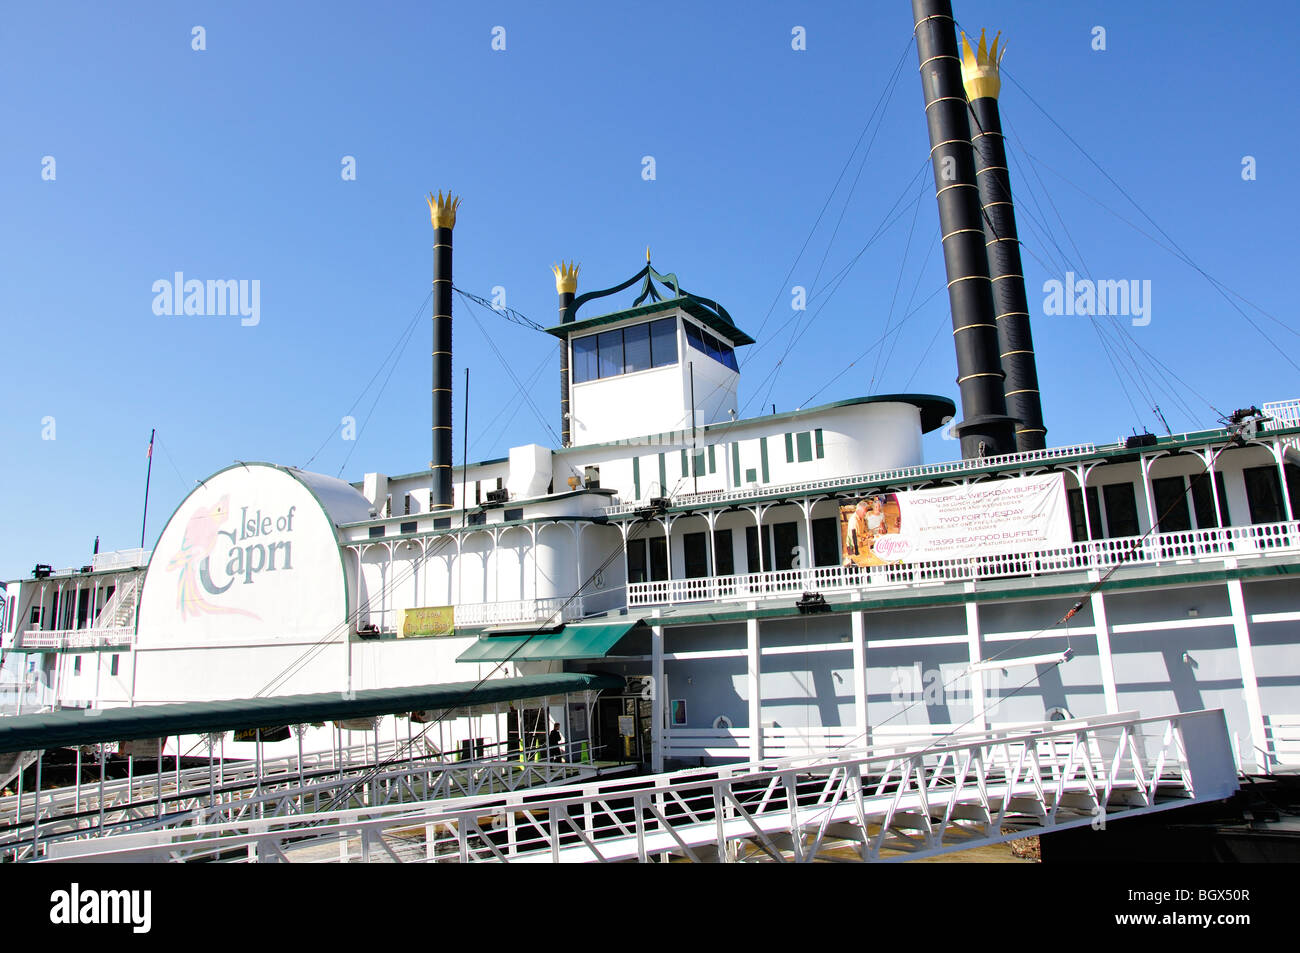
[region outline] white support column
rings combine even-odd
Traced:
[[[671,592],[672,588],[671,584],[673,580],[672,563],[673,556],[671,542],[671,527],[676,520],[676,516],[671,516],[664,519],[658,519],[664,531],[666,565],[667,573],[668,591]]]
[[[1119,707],[1116,678],[1110,639],[1111,633],[1103,594],[1097,590],[1090,597],[1104,698],[1107,714],[1119,713]]]
[[[1295,516],[1292,509],[1285,467],[1285,444],[1277,439],[1269,443],[1269,448],[1275,459],[1279,473],[1281,502],[1283,507],[1283,513],[1285,521],[1290,522],[1294,520]]]
[[[747,676],[749,719],[751,735],[750,746],[750,758],[754,761],[761,760],[763,748],[762,714],[761,703],[761,662],[759,628],[758,619],[750,617],[747,621]],[[750,602],[751,611],[756,610],[758,603]]]
[[[575,601],[577,605],[577,612],[579,619],[584,615],[581,592],[585,587],[586,580],[583,570],[581,551],[581,543],[582,531],[585,527],[585,524],[575,522],[570,524],[571,530],[573,534],[576,572],[576,585],[573,591],[577,597]]]
[[[974,600],[974,584],[969,582],[965,584],[967,599],[965,605],[968,645],[969,662],[971,666],[977,665],[982,659],[982,641],[978,610],[978,605]],[[986,704],[982,671],[973,671],[968,675],[972,705],[972,724],[976,730],[987,731],[989,727],[986,710]]]
[[[707,562],[708,574],[711,578],[717,576],[716,555],[716,522],[719,514],[714,510],[707,510],[704,515],[708,524]]]
[[[865,634],[865,612],[858,611],[851,614],[854,706],[856,728],[862,745],[869,747],[872,742],[868,717],[868,687]]]
[[[1089,540],[1094,539],[1094,532],[1091,521],[1090,508],[1088,504],[1087,487],[1086,481],[1092,467],[1086,468],[1081,464],[1075,467],[1076,478],[1079,484],[1087,538]]]
[[[659,773],[664,771],[665,721],[664,660],[664,633],[661,625],[651,627],[652,680],[652,772]]]
[[[1141,479],[1145,503],[1148,513],[1148,530],[1154,533],[1162,532],[1158,526],[1159,514],[1156,510],[1150,476],[1150,470],[1155,458],[1144,455],[1141,455],[1139,459]]]
[[[1205,460],[1206,469],[1210,483],[1211,495],[1215,513],[1216,527],[1221,528],[1225,526],[1224,518],[1221,510],[1218,486],[1218,478],[1215,466],[1219,454],[1206,448],[1201,454]]]
[[[1240,579],[1230,579],[1227,584],[1230,606],[1243,685],[1243,692],[1248,714],[1250,735],[1246,744],[1242,744],[1238,753],[1243,768],[1248,764],[1253,764],[1266,773],[1269,769],[1267,742],[1250,630],[1250,624],[1245,605],[1243,588]],[[1235,559],[1224,560],[1232,564],[1228,568],[1235,569]]]
[[[806,548],[801,559],[799,568],[806,570],[812,570],[815,566],[811,512],[814,504],[813,500],[802,500],[799,504],[804,516],[806,542]]]

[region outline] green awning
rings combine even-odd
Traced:
[[[616,676],[581,673],[556,673],[396,688],[357,690],[350,699],[341,692],[87,710],[75,709],[0,718],[0,753],[107,742],[231,731],[254,725],[292,725],[427,710],[441,710],[579,692],[622,688],[625,680]]]
[[[641,619],[612,623],[569,623],[558,632],[540,632],[496,636],[484,635],[457,657],[459,662],[568,660],[604,658],[620,639],[637,629],[648,628]]]

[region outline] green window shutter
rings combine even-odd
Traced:
[[[639,458],[634,456],[632,460],[634,487],[634,497],[637,501],[641,499],[640,476]]]
[[[815,436],[816,457],[820,459],[824,458],[823,432],[821,428],[817,428],[814,432]]]
[[[662,452],[658,454],[659,478],[659,487],[660,485],[659,495],[667,495],[666,472],[666,455]]]
[[[705,453],[703,449],[695,451],[692,455],[692,476],[698,476],[705,473]]]
[[[812,441],[810,432],[801,432],[797,434],[797,449],[799,462],[809,462],[812,458]]]
[[[794,461],[793,435],[790,431],[784,434],[786,455],[787,463],[793,463]]]
[[[750,468],[746,470],[746,483],[753,483],[757,482],[757,470]]]
[[[741,474],[739,450],[739,442],[733,442],[731,446],[734,486],[738,488],[741,484]]]
[[[683,478],[689,475],[688,471],[687,452],[684,447],[680,452],[681,474]]]
[[[708,455],[708,471],[711,475],[716,472],[715,452],[715,445],[709,445],[707,449]]]
[[[765,436],[760,439],[761,461],[762,480],[765,484],[770,482],[769,460],[767,442],[768,438]]]

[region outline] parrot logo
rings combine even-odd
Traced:
[[[201,593],[200,577],[207,577],[207,560],[220,535],[231,535],[220,530],[230,514],[229,497],[226,493],[211,507],[201,507],[194,512],[186,525],[180,550],[173,555],[168,564],[168,570],[181,569],[178,584],[177,605],[183,620],[191,616],[206,614],[222,614],[243,615],[260,621],[260,616],[239,608],[217,606],[207,601]]]

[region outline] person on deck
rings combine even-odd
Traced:
[[[549,750],[548,751],[548,760],[552,762],[560,762],[564,761],[562,746],[562,736],[559,728],[558,723],[553,723],[548,739]]]

